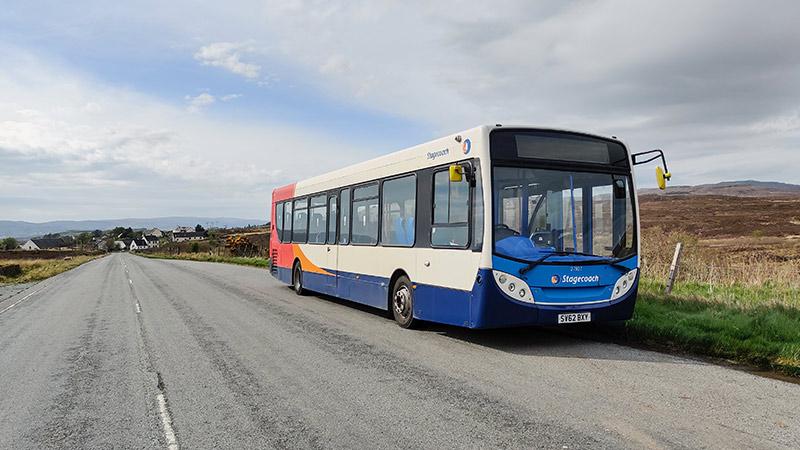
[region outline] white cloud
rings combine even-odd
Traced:
[[[216,100],[214,96],[205,92],[193,97],[188,95],[184,97],[188,104],[187,109],[189,112],[196,113],[200,112],[204,108],[214,103]]]
[[[195,59],[206,65],[223,68],[233,73],[249,79],[256,79],[260,75],[261,68],[258,64],[242,62],[242,55],[246,53],[251,53],[252,49],[247,43],[217,42],[201,47],[194,55]]]
[[[229,95],[225,95],[220,98],[221,101],[225,102],[240,98],[242,97],[242,94],[227,94]]]
[[[106,85],[63,66],[43,61],[25,53],[0,47],[0,58],[8,63],[8,69],[0,72],[0,163],[1,167],[0,219],[43,220],[76,218],[199,214],[265,218],[272,187],[338,167],[342,162],[363,158],[367,151],[358,145],[336,142],[311,130],[287,124],[252,122],[185,113],[183,108],[133,91]],[[57,197],[60,203],[44,209],[29,209],[25,205]],[[212,94],[203,93],[188,99],[198,104],[209,104]],[[13,199],[27,199],[14,208]],[[326,157],[337,153],[337,161]]]

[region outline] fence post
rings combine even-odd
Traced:
[[[665,291],[666,294],[670,294],[672,290],[673,286],[679,270],[680,259],[682,248],[682,243],[678,242],[676,246],[670,269]]]

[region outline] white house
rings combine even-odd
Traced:
[[[129,249],[132,252],[137,250],[150,248],[147,243],[144,239],[134,239],[130,242]]]
[[[36,250],[59,249],[68,249],[70,245],[61,238],[38,238],[36,239],[31,239],[21,246],[22,250]]]
[[[147,246],[147,248],[154,248],[159,246],[159,237],[155,235],[143,235],[143,239]]]
[[[190,241],[199,240],[205,239],[207,237],[207,233],[205,231],[199,232],[193,230],[190,232],[173,232],[173,241],[176,242]]]
[[[127,249],[132,241],[131,239],[124,239],[120,240],[115,240],[114,243],[115,248],[120,249],[118,250],[123,250]]]

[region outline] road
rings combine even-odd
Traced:
[[[477,332],[435,325],[422,330],[403,330],[378,312],[325,297],[299,297],[259,269],[211,263],[153,260],[117,253],[24,289],[0,302],[0,448],[318,448],[450,448],[454,447],[559,448],[699,448],[800,448],[800,386],[694,360],[571,337],[545,330],[526,329]]]

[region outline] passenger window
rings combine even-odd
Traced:
[[[304,243],[307,241],[308,219],[308,198],[300,200],[296,200],[294,203],[294,210],[292,236],[292,242],[299,243]]]
[[[377,184],[374,184],[353,189],[353,217],[351,242],[354,244],[371,245],[377,244],[378,238],[378,223],[379,219],[378,202],[378,188]]]
[[[340,221],[340,230],[339,245],[345,245],[349,243],[350,231],[350,192],[349,188],[342,191],[340,195],[341,214]]]
[[[319,196],[311,197],[311,207],[309,211],[309,229],[308,242],[311,243],[321,244],[325,243],[327,232],[327,208],[326,195]]]
[[[292,216],[293,218],[292,209],[292,203],[288,201],[284,203],[284,218],[283,227],[282,242],[291,242],[292,228]]]
[[[466,177],[460,182],[450,182],[448,171],[441,171],[434,174],[434,191],[433,222],[431,232],[431,246],[448,247],[466,247],[469,241],[469,225],[468,221],[469,207],[469,185]]]
[[[336,244],[337,218],[337,199],[334,195],[329,198],[328,232],[327,241],[328,244]]]
[[[283,209],[284,203],[279,203],[275,205],[275,211],[273,219],[275,226],[275,234],[279,241],[282,241],[283,219]]]
[[[415,238],[416,188],[416,177],[413,175],[386,181],[383,184],[382,203],[382,232],[381,236],[382,244],[397,246],[413,246]]]

